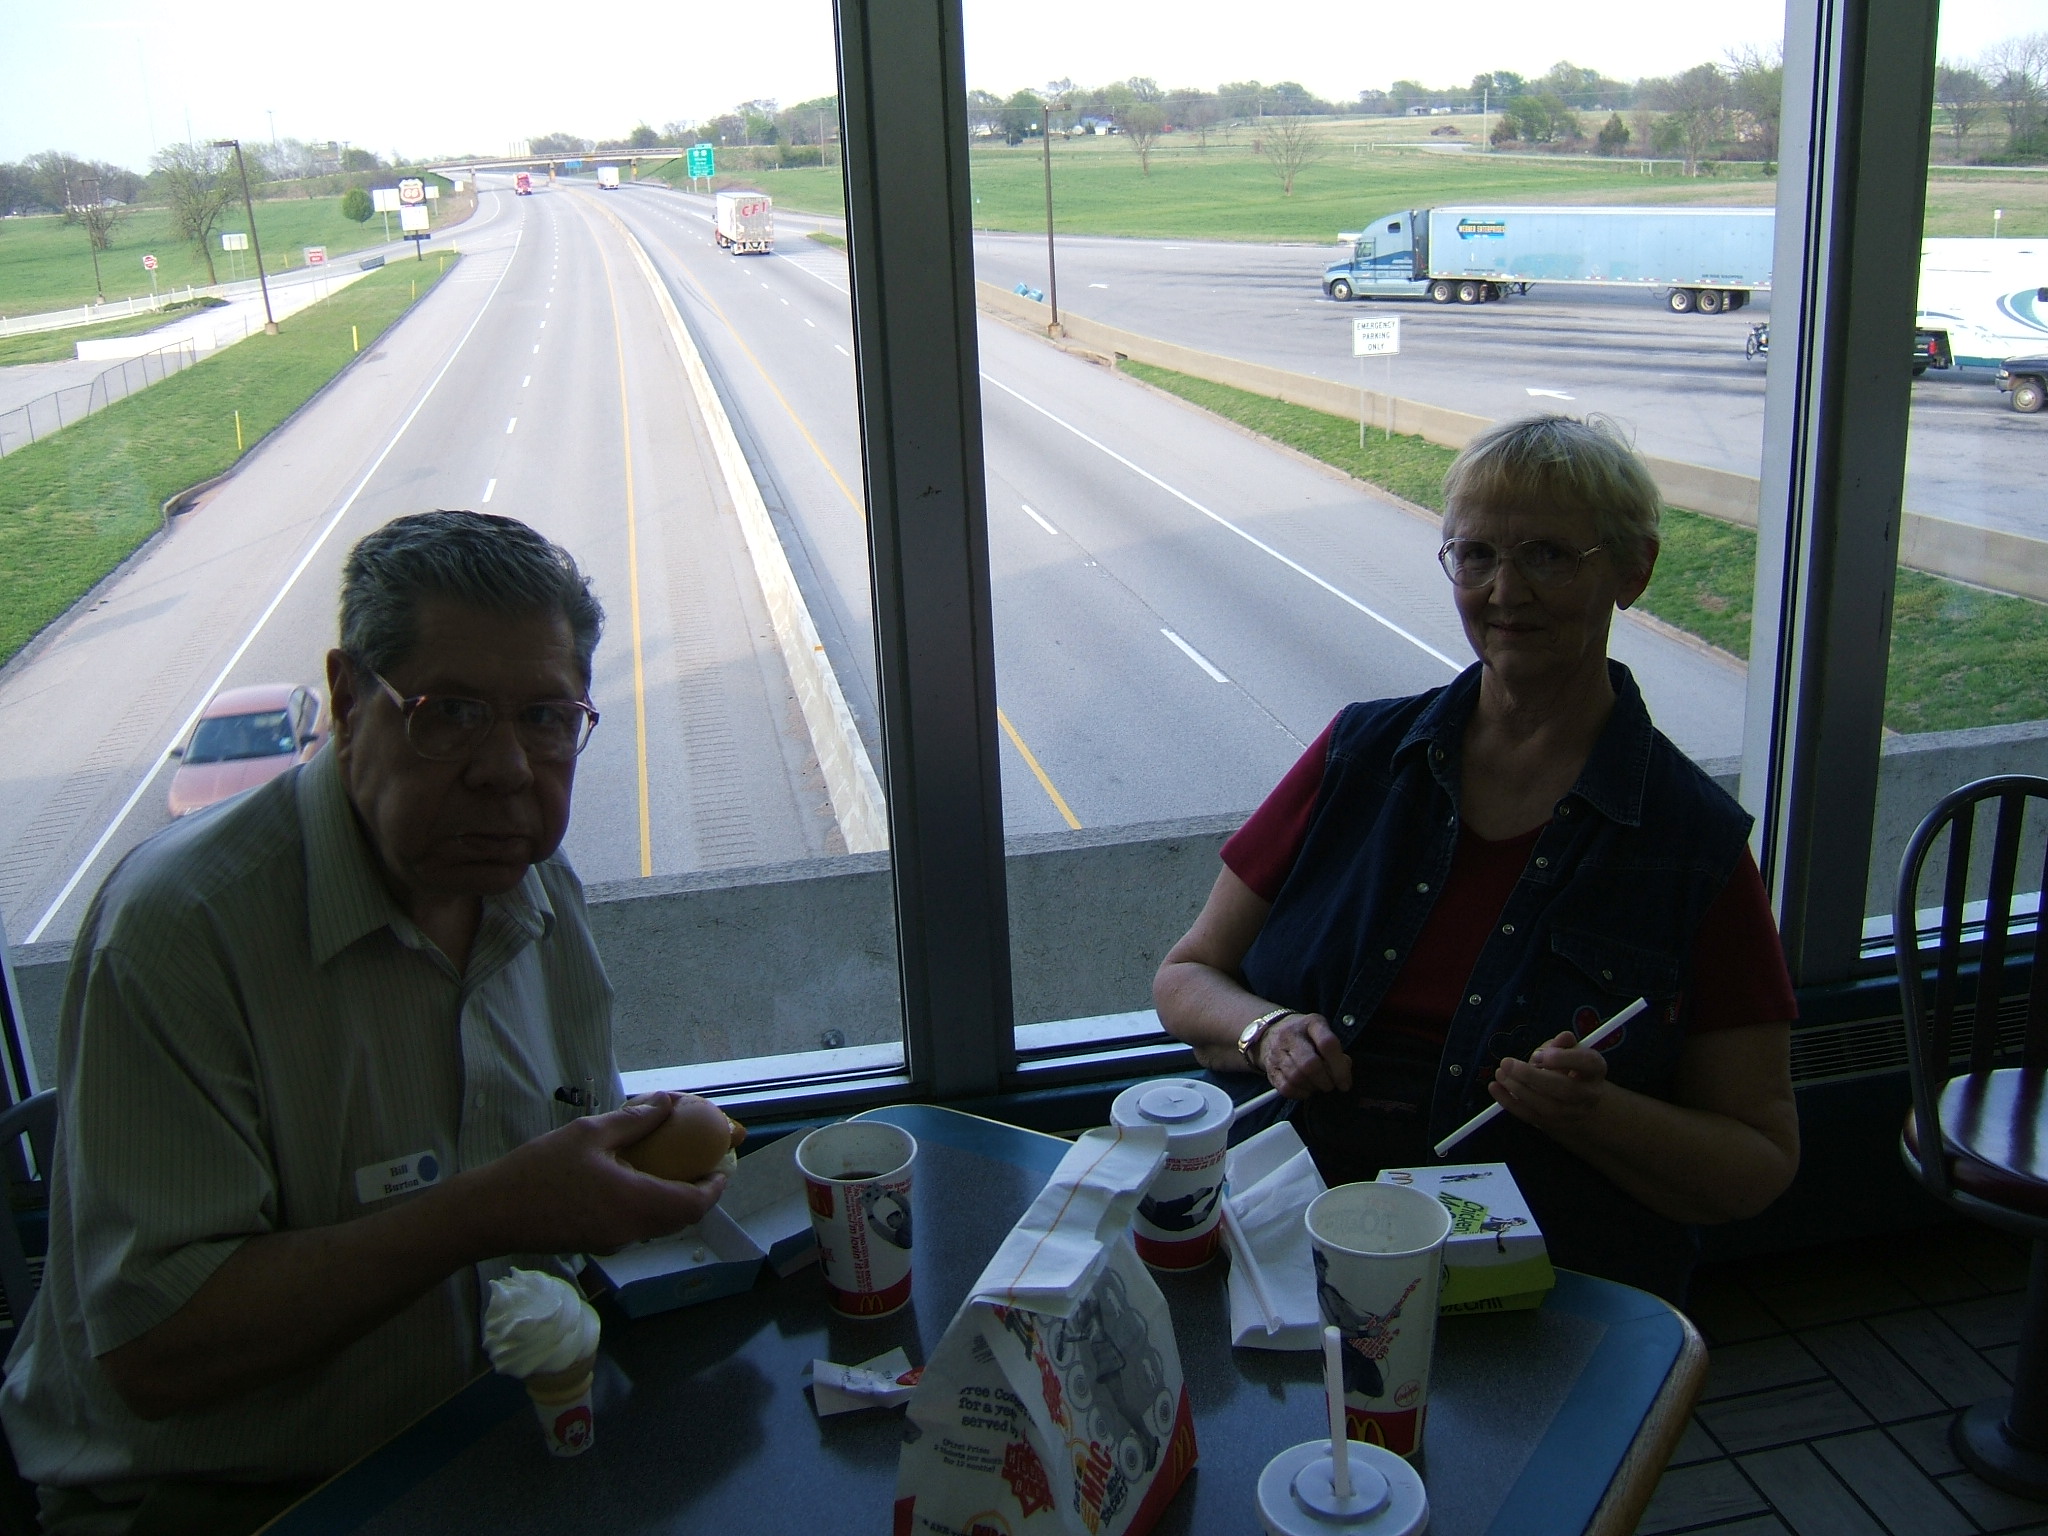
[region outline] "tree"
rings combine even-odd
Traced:
[[[1776,48],[1766,51],[1751,46],[1729,52],[1728,85],[1729,106],[1742,122],[1741,136],[1757,145],[1762,160],[1775,161],[1778,155],[1783,89],[1782,51]]]
[[[1954,140],[1954,153],[1959,160],[1963,157],[1968,136],[1985,111],[1990,93],[1988,83],[1976,69],[1943,62],[1937,66],[1935,78],[1935,101],[1945,115],[1945,130]]]
[[[374,172],[382,168],[382,163],[373,151],[353,146],[345,149],[341,157],[341,169],[343,173]]]
[[[1157,138],[1165,126],[1165,110],[1157,100],[1134,100],[1120,111],[1116,120],[1119,130],[1136,153],[1140,161],[1142,174],[1149,177],[1149,159]]]
[[[1576,115],[1556,95],[1524,93],[1511,97],[1504,107],[1502,123],[1495,133],[1496,142],[1506,142],[1518,138],[1529,143],[1546,143],[1580,138],[1580,126]]]
[[[1206,152],[1209,137],[1221,115],[1216,97],[1201,89],[1187,88],[1174,91],[1167,101],[1167,114],[1172,125],[1195,136],[1199,147]]]
[[[197,247],[207,266],[209,285],[217,282],[212,251],[212,235],[226,209],[238,193],[226,170],[226,156],[215,148],[174,144],[158,152],[152,162],[155,177],[166,199],[174,229]]]
[[[1014,145],[1039,131],[1044,117],[1044,103],[1036,93],[1029,90],[1019,90],[1004,103],[1003,118],[1003,129],[1007,142]]]
[[[1656,83],[1653,101],[1664,109],[1678,129],[1686,176],[1698,175],[1699,162],[1725,131],[1729,109],[1729,81],[1714,64],[1700,64],[1674,78]]]
[[[368,192],[360,187],[352,187],[343,196],[340,207],[343,216],[360,224],[365,223],[372,217],[374,210],[373,202]]]
[[[1268,119],[1264,126],[1270,166],[1281,181],[1284,196],[1291,197],[1296,178],[1305,167],[1323,158],[1328,150],[1328,143],[1303,116],[1295,115]]]
[[[970,133],[979,136],[993,136],[1003,132],[1005,122],[1003,100],[993,93],[982,89],[969,90],[967,101],[967,117]]]
[[[1611,113],[1607,122],[1600,130],[1596,140],[1597,152],[1605,156],[1618,156],[1625,152],[1631,136],[1629,128],[1624,124],[1619,113]]]
[[[580,155],[590,152],[593,147],[592,141],[577,135],[559,132],[554,132],[533,137],[529,141],[529,152],[536,156]]]
[[[643,122],[631,128],[626,139],[626,147],[635,150],[651,149],[662,145],[664,141],[659,133],[649,124]]]
[[[2040,111],[2044,73],[2048,73],[2048,34],[2036,34],[2006,39],[1986,50],[1981,67],[1990,84],[1992,95],[2006,121],[2009,140],[2016,144],[2030,135]]]

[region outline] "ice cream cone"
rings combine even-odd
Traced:
[[[589,1390],[594,1373],[594,1353],[559,1371],[535,1373],[525,1378],[525,1384],[530,1396],[537,1401],[556,1402],[580,1396]]]
[[[526,1378],[525,1383],[551,1455],[558,1457],[576,1456],[589,1449],[594,1439],[594,1420],[591,1406],[594,1354],[561,1371],[536,1373]]]

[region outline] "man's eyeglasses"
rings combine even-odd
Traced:
[[[1578,575],[1585,558],[1606,548],[1601,544],[1580,551],[1548,539],[1526,540],[1504,551],[1489,541],[1453,538],[1441,545],[1437,559],[1450,581],[1464,589],[1481,589],[1495,581],[1503,558],[1512,562],[1521,575],[1536,587],[1568,586]]]
[[[363,668],[402,712],[408,742],[423,759],[446,762],[466,760],[481,746],[501,718],[497,708],[485,700],[429,694],[405,697],[375,670]],[[510,716],[516,737],[525,755],[533,761],[562,762],[572,760],[584,749],[600,717],[592,707],[576,700],[542,700],[518,706]]]

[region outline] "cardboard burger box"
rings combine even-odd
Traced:
[[[1490,1163],[1382,1170],[1378,1182],[1405,1184],[1436,1197],[1452,1215],[1452,1229],[1445,1248],[1446,1277],[1439,1308],[1443,1314],[1525,1310],[1540,1306],[1556,1281],[1541,1231],[1505,1163]]]
[[[750,1288],[764,1262],[785,1278],[815,1259],[817,1252],[802,1180],[793,1158],[799,1137],[791,1135],[740,1158],[723,1197],[702,1222],[673,1235],[639,1243],[589,1261],[621,1310],[634,1318],[718,1299]]]

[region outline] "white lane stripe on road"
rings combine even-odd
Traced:
[[[498,480],[494,477],[488,481],[481,498],[482,503],[490,503]]]
[[[511,251],[495,284],[444,364],[346,498],[318,534],[187,717],[173,733],[133,791],[22,942],[36,943],[169,761],[172,750],[194,729],[203,711],[288,595],[448,374],[493,301],[516,257],[520,236],[515,232]]]
[[[540,347],[537,342],[532,349],[533,354],[538,354]]]
[[[509,418],[505,434],[510,435],[515,431],[518,418],[516,416]]]
[[[1160,632],[1164,637],[1193,661],[1214,681],[1220,683],[1228,683],[1228,677],[1204,656],[1170,628],[1162,627]]]
[[[1066,430],[1220,526],[1224,528],[1456,672],[1463,672],[1463,666],[1381,613],[1239,526],[1002,382],[983,372],[982,379]]]
[[[1048,534],[1058,537],[1058,531],[1049,521],[1027,504],[1021,504],[1023,511],[1042,527]]]
[[[850,354],[844,346],[833,342],[834,349],[844,356],[850,358]]]
[[[522,389],[530,386],[531,379],[531,375],[529,374],[522,379]]]

